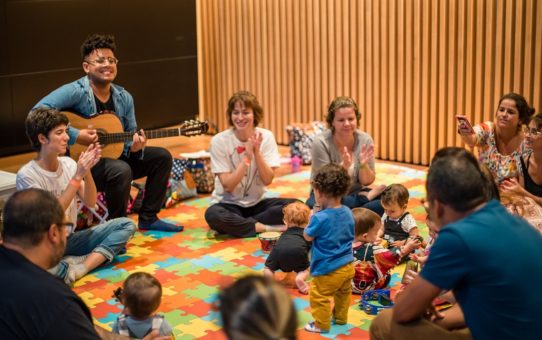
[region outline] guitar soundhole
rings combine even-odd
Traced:
[[[103,129],[97,129],[98,140],[101,145],[104,146],[109,144],[110,142],[106,137],[107,133],[108,132]]]

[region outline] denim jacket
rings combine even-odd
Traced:
[[[73,111],[85,117],[92,117],[97,114],[95,99],[87,75],[75,81],[64,85],[53,91],[39,101],[33,108],[43,107],[43,106],[57,109],[61,111],[66,110]],[[130,93],[118,85],[112,84],[112,96],[115,108],[115,113],[119,118],[125,132],[133,132],[137,131],[137,125],[135,117],[133,98]],[[69,144],[74,144],[80,131],[75,128],[70,126],[68,133],[70,137]],[[132,141],[125,142],[124,155],[130,156],[130,149]]]

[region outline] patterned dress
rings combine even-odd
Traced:
[[[493,175],[498,184],[507,178],[517,177],[521,171],[520,158],[527,150],[523,141],[515,151],[509,155],[502,155],[497,148],[495,134],[495,127],[493,122],[489,121],[474,126],[474,130],[477,138],[476,145],[479,155],[479,161],[486,165]]]

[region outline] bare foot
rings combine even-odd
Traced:
[[[257,233],[271,231],[278,232],[282,232],[286,230],[288,226],[284,225],[266,225],[259,222],[258,221],[255,225],[255,229]]]
[[[283,232],[287,230],[287,226],[285,225],[266,225],[266,231]]]
[[[306,280],[309,275],[309,270],[308,268],[305,270],[297,273],[295,281],[299,291],[302,294],[308,294],[309,288],[309,286]]]
[[[271,278],[274,278],[274,272],[272,271],[267,267],[265,267],[263,272],[264,276]]]
[[[301,278],[298,276],[295,281],[296,281],[296,286],[297,286],[300,293],[306,295],[307,295],[309,290],[309,286],[307,282],[302,278]]]

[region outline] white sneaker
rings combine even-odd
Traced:
[[[58,264],[51,268],[47,270],[49,273],[55,276],[57,276],[58,272],[60,268],[60,261]]]
[[[63,279],[66,284],[71,287],[73,287],[74,284],[76,280],[77,280],[75,271],[73,269],[72,265],[68,264],[68,266],[65,277]]]
[[[330,331],[328,330],[323,330],[321,329],[317,326],[316,325],[314,321],[307,323],[304,328],[306,331],[314,333],[327,333]]]
[[[88,253],[87,255],[77,256],[66,256],[61,260],[71,265],[75,265],[83,263],[88,256],[90,255]]]
[[[69,263],[67,263],[67,267],[65,275],[63,277],[59,276],[59,272],[61,263],[60,261],[56,266],[53,267],[48,270],[49,273],[62,279],[67,285],[71,287],[77,279],[76,276],[76,272],[73,265]]]

